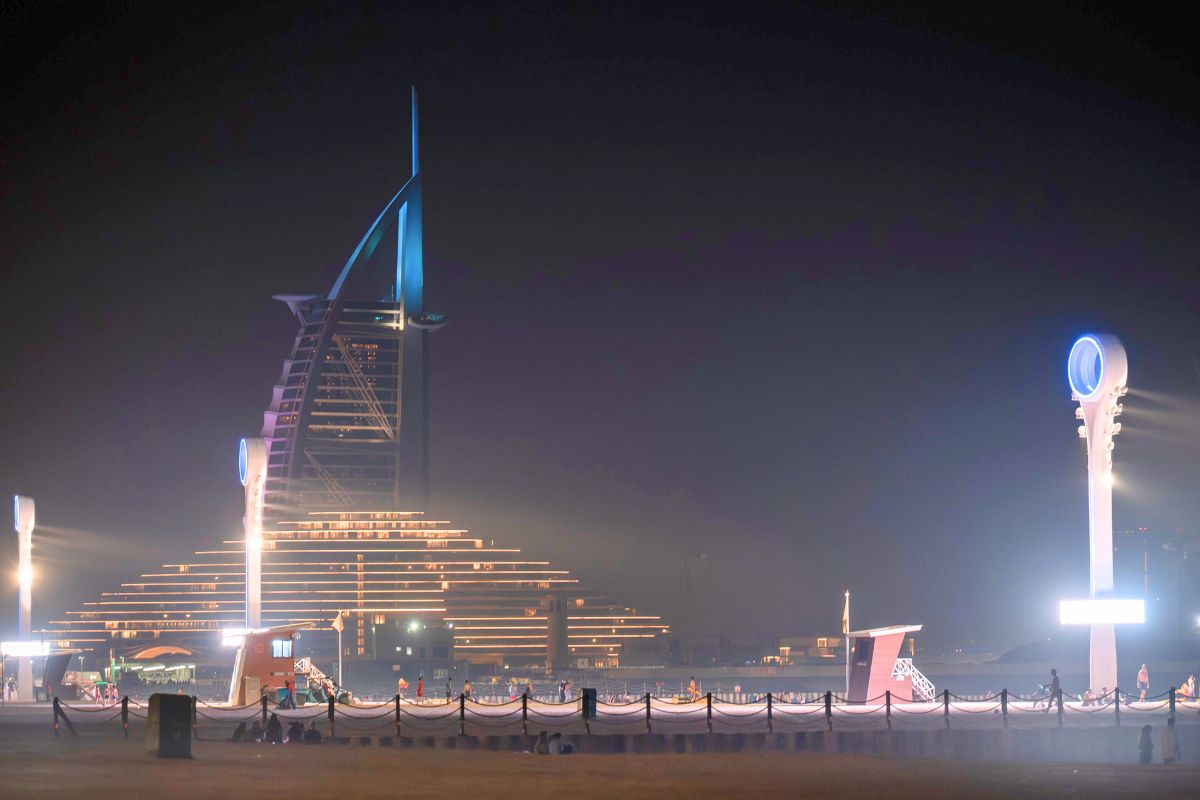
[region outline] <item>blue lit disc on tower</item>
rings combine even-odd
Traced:
[[[247,443],[244,438],[240,440],[238,455],[238,467],[239,479],[242,485],[246,485],[248,476],[248,460]]]
[[[1070,351],[1067,368],[1069,382],[1072,390],[1079,396],[1086,398],[1095,394],[1101,385],[1104,367],[1102,350],[1098,341],[1090,335],[1084,335],[1077,340]]]

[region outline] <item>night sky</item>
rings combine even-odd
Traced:
[[[692,631],[792,633],[838,630],[843,588],[854,591],[854,626],[924,622],[926,642],[1013,645],[1057,634],[1056,599],[1087,593],[1086,469],[1063,367],[1073,337],[1089,329],[1119,334],[1129,351],[1131,392],[1116,449],[1115,525],[1191,535],[1200,530],[1200,84],[1192,54],[1200,14],[1120,17],[1016,3],[985,17],[890,16],[867,5],[797,9],[747,3],[646,14],[639,5],[464,5],[410,13],[387,4],[274,5],[241,10],[171,4],[76,6],[0,3],[0,257],[4,343],[0,351],[0,492],[38,498],[36,625],[156,565],[240,534],[241,494],[234,467],[238,438],[257,434],[296,325],[273,292],[325,292],[356,242],[409,173],[408,85],[420,91],[427,305],[452,321],[430,339],[434,514],[559,563],[626,604],[694,621]],[[702,552],[715,568],[709,594],[682,611],[675,575],[679,559]],[[0,636],[15,632],[15,578],[4,578]],[[16,563],[11,534],[0,556]]]

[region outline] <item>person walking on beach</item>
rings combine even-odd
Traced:
[[[1150,678],[1147,665],[1142,664],[1137,675],[1137,687],[1139,691],[1139,702],[1145,702],[1147,693],[1150,686]]]
[[[1152,736],[1152,726],[1148,725],[1144,725],[1141,730],[1138,746],[1139,752],[1139,764],[1147,765],[1152,763],[1152,753],[1153,749]]]
[[[1055,705],[1056,699],[1060,696],[1061,688],[1061,683],[1056,668],[1051,668],[1051,674],[1052,678],[1051,683],[1046,686],[1050,692],[1044,712],[1048,713],[1051,707]]]

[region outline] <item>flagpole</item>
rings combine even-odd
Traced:
[[[849,692],[850,668],[850,616],[849,612],[850,602],[850,593],[847,589],[845,592],[845,620],[844,627],[846,655],[845,666],[845,696],[848,700]]]

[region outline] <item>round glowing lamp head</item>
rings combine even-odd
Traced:
[[[246,439],[240,439],[238,455],[238,466],[239,480],[244,487],[248,479],[248,447]]]
[[[1072,391],[1082,401],[1098,399],[1113,390],[1125,386],[1128,374],[1126,353],[1119,339],[1109,334],[1085,334],[1074,343],[1069,354],[1067,367],[1068,379]]]
[[[15,495],[13,508],[14,528],[19,531],[22,530],[32,530],[35,525],[35,504],[32,498],[19,495]]]

